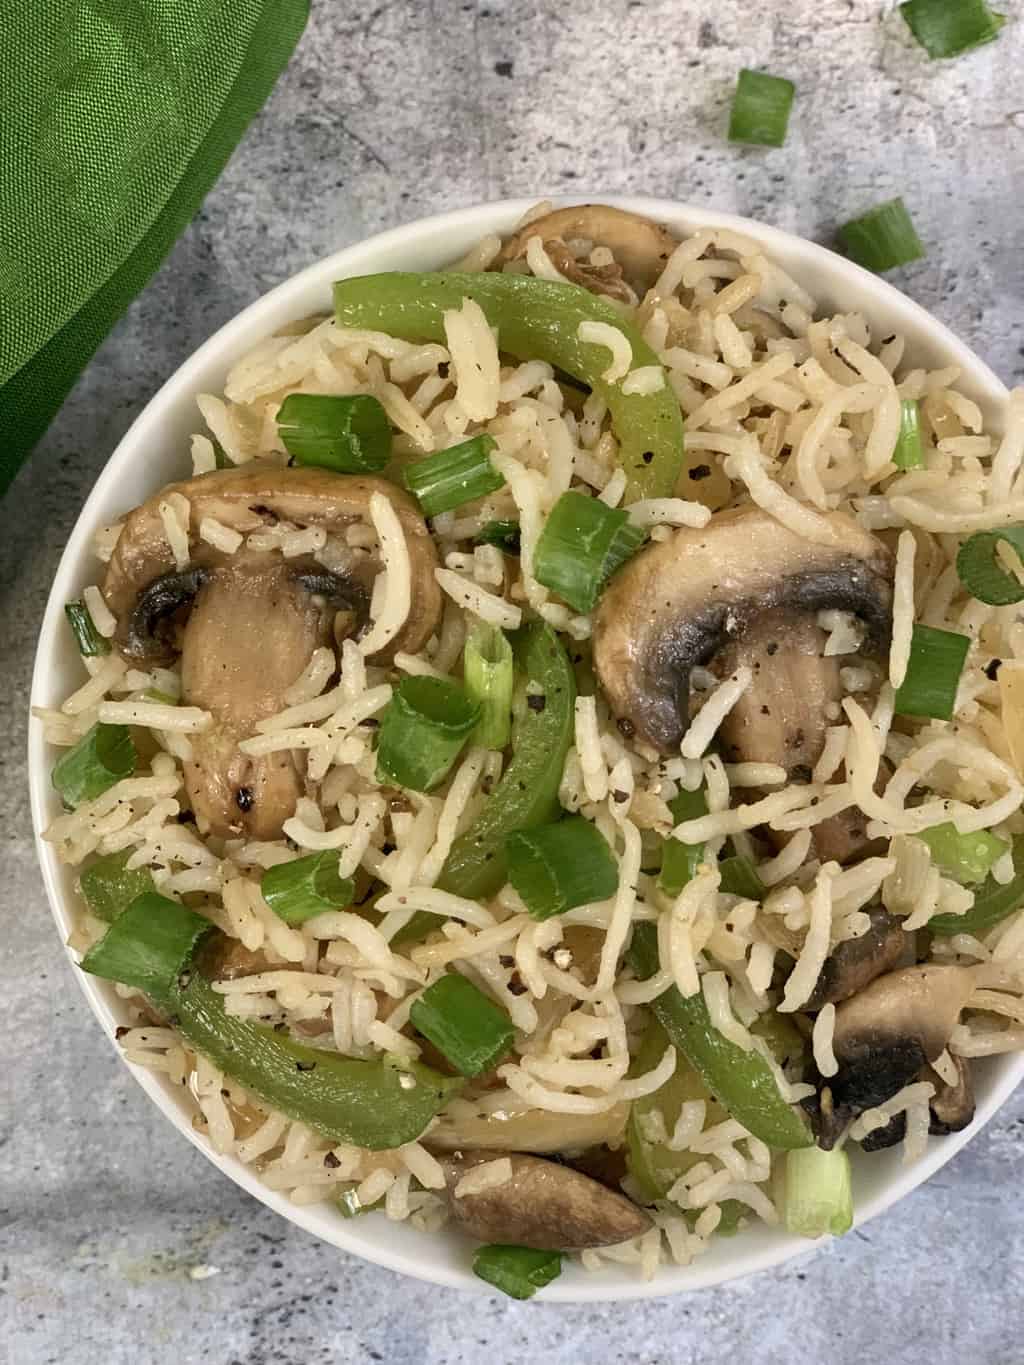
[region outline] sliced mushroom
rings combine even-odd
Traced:
[[[897,966],[903,956],[908,938],[900,921],[881,906],[874,906],[866,912],[870,922],[868,930],[858,938],[845,940],[838,944],[826,959],[814,990],[804,1009],[817,1012],[827,1002],[837,1004],[864,990],[873,980]]]
[[[434,631],[440,614],[440,592],[433,573],[437,560],[430,534],[410,499],[393,485],[372,478],[341,476],[320,468],[287,468],[263,462],[210,473],[164,489],[128,516],[108,567],[103,595],[118,621],[116,643],[123,657],[139,665],[169,662],[181,651],[183,700],[213,713],[214,725],[192,738],[193,758],[185,765],[186,787],[201,830],[225,837],[244,833],[259,839],[275,838],[293,811],[303,783],[289,751],[254,759],[237,748],[259,721],[283,708],[283,694],[307,665],[315,648],[331,640],[338,612],[366,626],[370,589],[379,565],[371,558],[353,559],[344,572],[331,572],[310,560],[286,560],[279,551],[260,551],[241,546],[233,555],[216,549],[195,534],[205,517],[246,535],[280,519],[337,533],[366,518],[373,493],[385,494],[402,522],[412,568],[412,601],[403,629],[373,660],[384,663],[398,650],[418,651]],[[171,493],[183,494],[190,506],[190,564],[178,572],[158,508]]]
[[[646,1232],[652,1224],[649,1217],[622,1194],[616,1193],[595,1180],[562,1164],[523,1154],[469,1151],[442,1158],[452,1218],[471,1236],[483,1242],[511,1244],[540,1249],[576,1250],[620,1243]],[[454,1193],[461,1178],[476,1165],[508,1155],[512,1168],[511,1179],[499,1186],[460,1197]]]
[[[969,1064],[965,1058],[954,1055],[952,1059],[957,1068],[958,1078],[956,1084],[948,1084],[930,1067],[925,1068],[916,1079],[932,1083],[935,1087],[935,1093],[929,1104],[930,1116],[929,1133],[934,1136],[943,1136],[962,1130],[973,1121],[975,1110],[973,1082]],[[861,1142],[862,1149],[869,1152],[888,1148],[902,1141],[906,1134],[906,1113],[901,1113],[894,1116],[884,1127],[872,1131]]]
[[[783,765],[792,781],[807,781],[824,744],[828,703],[840,699],[839,657],[824,658],[816,615],[822,608],[853,611],[866,624],[869,647],[884,652],[891,631],[892,557],[878,540],[841,513],[828,514],[833,543],[824,546],[799,537],[756,506],[716,514],[704,529],[679,529],[670,540],[650,544],[614,577],[599,604],[594,625],[594,667],[615,715],[629,722],[638,736],[666,754],[676,751],[690,720],[689,684],[692,668],[705,664],[723,676],[744,665],[752,670],[753,681],[719,729],[724,754],[732,759]],[[830,851],[848,857],[863,844],[862,822],[854,818],[823,832],[838,841]]]
[[[679,243],[668,231],[648,219],[612,206],[591,204],[558,209],[526,225],[506,243],[498,260],[499,264],[523,257],[529,238],[540,237],[544,242],[555,241],[563,246],[568,240],[583,239],[610,249],[628,282],[641,298],[657,279],[667,260]]]

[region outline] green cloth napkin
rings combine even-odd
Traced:
[[[307,19],[308,0],[0,0],[0,493],[51,420],[86,362],[189,222],[289,58]]]

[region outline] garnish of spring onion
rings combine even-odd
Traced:
[[[1007,842],[986,830],[964,833],[960,833],[952,822],[946,822],[921,831],[917,836],[925,842],[931,851],[933,865],[960,883],[969,884],[981,882],[987,877],[993,865],[1009,848]]]
[[[534,920],[543,920],[581,905],[606,900],[615,894],[618,883],[618,872],[612,852],[603,836],[594,824],[580,816],[570,816],[556,823],[510,834],[505,843],[508,878]]]
[[[1002,528],[978,532],[970,536],[961,546],[957,555],[956,568],[961,581],[970,594],[978,600],[989,605],[1008,605],[1024,600],[1024,584],[998,562],[998,551],[1001,544],[1006,545],[1018,558],[1024,555],[1024,526],[1011,526]]]
[[[392,435],[390,421],[379,400],[368,394],[343,395],[291,394],[286,397],[277,413],[278,432],[285,447],[297,464],[320,466],[343,473],[375,473],[383,469],[391,459]]]
[[[382,715],[377,752],[377,772],[379,781],[422,792],[431,790],[443,781],[480,718],[481,705],[469,697],[464,689],[450,680],[425,676],[411,676],[402,679]]]
[[[837,1148],[827,1151],[814,1146],[788,1151],[785,1164],[785,1193],[783,1214],[786,1230],[803,1237],[816,1238],[826,1235],[842,1235],[851,1228],[853,1220],[852,1174],[849,1158],[845,1149]]]
[[[94,799],[134,771],[137,760],[136,750],[126,725],[97,723],[68,751],[59,758],[53,769],[52,782],[68,808],[74,809],[80,804]]]
[[[83,601],[72,601],[65,604],[65,613],[70,627],[75,637],[79,652],[84,657],[95,657],[109,654],[111,648],[110,641],[101,635],[97,629],[88,608]]]
[[[510,1050],[516,1031],[508,1015],[472,982],[457,973],[451,972],[440,977],[413,1002],[409,1016],[414,1028],[434,1045],[461,1075],[474,1078],[495,1066]]]
[[[902,400],[900,429],[893,455],[893,463],[900,469],[905,470],[924,467],[925,463],[920,426],[920,408],[917,400]]]
[[[425,516],[432,517],[454,509],[503,487],[505,480],[492,466],[490,456],[498,445],[492,436],[481,434],[407,465],[402,473],[405,485],[416,497]]]
[[[326,911],[350,906],[355,893],[354,883],[351,878],[342,878],[338,873],[339,854],[337,850],[326,850],[288,862],[277,864],[264,872],[260,884],[261,894],[274,913],[287,924],[296,925]]]
[[[895,711],[899,714],[950,720],[953,714],[959,681],[970,645],[970,639],[964,635],[918,624],[914,624],[909,659],[904,680],[895,697]]]
[[[705,855],[705,844],[686,844],[676,838],[670,837],[664,841],[659,882],[660,889],[670,896],[677,896],[692,879]],[[693,792],[682,790],[668,803],[675,824],[702,817],[708,813],[704,790],[700,788]]]
[[[539,1290],[559,1276],[562,1266],[562,1254],[557,1251],[540,1250],[508,1245],[493,1244],[481,1247],[473,1257],[473,1273],[510,1297],[519,1300],[529,1299]]]
[[[534,569],[536,579],[557,594],[579,613],[586,613],[592,610],[607,579],[635,553],[644,538],[643,531],[629,523],[626,510],[609,507],[597,499],[571,491],[563,494],[554,505],[537,542]]]
[[[521,537],[520,522],[513,520],[493,520],[486,523],[483,527],[473,538],[474,544],[487,544],[494,545],[507,555],[518,556],[521,550]]]
[[[129,848],[99,857],[80,873],[78,881],[79,890],[91,914],[110,924],[140,895],[157,891],[149,868],[128,869],[127,864],[136,850]]]
[[[465,689],[470,700],[479,704],[481,713],[473,738],[475,743],[487,749],[500,750],[508,744],[511,734],[514,675],[514,654],[508,639],[500,629],[481,623],[471,631],[466,643],[463,659],[463,677]]]

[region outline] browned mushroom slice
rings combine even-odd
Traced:
[[[369,591],[378,566],[371,558],[353,559],[346,572],[332,572],[313,562],[286,559],[278,552],[240,548],[230,555],[195,537],[190,543],[190,567],[177,572],[158,507],[174,491],[188,498],[193,529],[206,517],[246,535],[278,519],[337,532],[368,517],[371,496],[378,492],[386,496],[403,524],[412,568],[411,608],[400,632],[373,660],[385,663],[399,648],[417,652],[433,632],[440,616],[440,592],[435,579],[436,554],[428,530],[407,495],[383,480],[338,475],[319,468],[292,469],[264,463],[210,473],[165,489],[130,514],[115,547],[104,587],[105,599],[118,620],[116,643],[123,657],[142,664],[167,663],[181,652],[182,699],[212,713],[214,725],[192,738],[192,758],[185,766],[186,787],[201,830],[223,836],[243,834],[263,840],[278,837],[301,792],[302,780],[289,751],[251,758],[237,747],[259,722],[282,708],[284,694],[306,666],[317,647],[330,641],[339,611],[367,624]]]
[[[649,219],[611,206],[591,204],[558,209],[526,225],[505,244],[498,262],[512,261],[524,255],[530,237],[567,242],[578,238],[609,248],[630,284],[640,297],[655,283],[667,260],[679,243],[669,232]]]
[[[650,1217],[623,1195],[610,1190],[597,1181],[566,1166],[529,1155],[489,1151],[463,1153],[441,1158],[453,1220],[479,1241],[565,1251],[617,1244],[642,1234],[651,1227]],[[454,1192],[461,1178],[476,1165],[508,1155],[513,1174],[504,1184],[461,1197]]]
[[[792,780],[807,781],[824,744],[828,703],[841,697],[838,658],[824,658],[816,614],[824,608],[855,612],[867,626],[869,646],[884,651],[891,631],[891,558],[883,544],[839,512],[828,515],[832,544],[814,544],[794,534],[757,507],[749,507],[716,514],[704,529],[680,529],[668,540],[649,545],[614,577],[599,604],[594,625],[594,665],[615,716],[630,723],[637,735],[665,754],[676,751],[689,722],[689,680],[693,667],[706,664],[722,675],[742,665],[750,666],[755,679],[719,731],[728,758],[781,764]],[[856,843],[850,830],[845,837],[848,857]]]
[[[934,1136],[943,1136],[962,1130],[973,1121],[975,1109],[973,1082],[968,1061],[964,1058],[955,1055],[952,1060],[957,1070],[957,1080],[954,1085],[944,1081],[932,1067],[926,1067],[916,1079],[929,1082],[935,1087],[935,1093],[929,1104],[930,1118],[929,1133]],[[906,1113],[896,1114],[884,1127],[874,1130],[862,1139],[861,1146],[867,1152],[881,1150],[895,1145],[903,1140],[906,1134]]]
[[[840,942],[826,959],[814,990],[804,1006],[806,1010],[817,1011],[826,1003],[838,1004],[866,988],[874,979],[896,967],[904,953],[908,939],[900,921],[881,906],[875,906],[868,910],[869,928],[862,936]]]

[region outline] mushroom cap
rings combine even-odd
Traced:
[[[499,264],[516,259],[524,254],[530,238],[557,239],[563,242],[581,238],[609,248],[622,268],[625,276],[641,296],[655,283],[668,258],[680,243],[665,228],[642,216],[609,205],[587,204],[558,209],[528,223],[506,243],[498,259]]]
[[[827,546],[802,539],[755,505],[716,514],[703,529],[681,528],[669,540],[653,543],[627,563],[612,579],[599,604],[594,622],[594,665],[615,717],[630,721],[637,735],[664,753],[675,751],[686,729],[689,674],[693,666],[707,664],[720,651],[748,637],[762,639],[760,624],[766,620],[780,632],[787,622],[803,625],[823,608],[853,611],[865,621],[875,646],[884,648],[891,629],[891,557],[883,544],[842,513],[827,514],[833,542]],[[818,712],[813,720],[822,736],[826,718]],[[786,763],[786,752],[772,761]],[[756,697],[756,683],[747,695]]]
[[[254,461],[243,466],[210,472],[165,487],[128,515],[109,563],[103,590],[108,607],[118,619],[117,646],[138,661],[140,652],[131,648],[128,636],[131,614],[143,590],[162,582],[171,590],[177,569],[158,508],[170,494],[181,493],[190,503],[190,569],[194,591],[202,586],[202,571],[219,566],[272,565],[282,573],[298,571],[299,566],[283,559],[279,551],[255,553],[242,548],[231,556],[198,539],[198,527],[206,516],[244,535],[262,529],[269,521],[286,520],[301,526],[320,526],[335,534],[358,522],[367,520],[370,500],[374,492],[387,496],[403,527],[412,567],[412,601],[407,621],[398,635],[373,661],[386,662],[396,651],[418,652],[433,633],[441,613],[441,592],[433,574],[438,562],[430,532],[412,499],[396,485],[375,477],[338,474],[320,467],[289,467],[267,461]],[[373,559],[353,557],[351,577],[354,588],[368,592],[378,565]]]
[[[859,937],[841,941],[826,959],[813,992],[803,1008],[814,1012],[827,1003],[837,1004],[864,990],[873,980],[896,967],[903,955],[909,940],[900,920],[879,904],[868,909],[869,929]]]
[[[527,1154],[493,1151],[466,1151],[441,1158],[453,1220],[472,1236],[483,1242],[519,1245],[538,1249],[575,1250],[620,1243],[644,1233],[652,1226],[649,1216],[625,1197],[592,1178],[562,1164]],[[453,1194],[459,1179],[475,1166],[504,1156],[511,1160],[512,1176],[505,1184],[462,1197]]]

